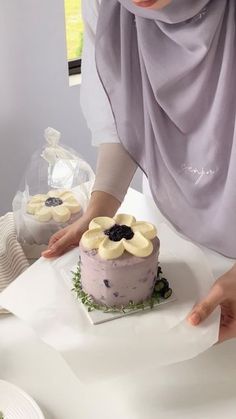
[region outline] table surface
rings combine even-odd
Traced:
[[[80,383],[60,355],[41,341],[29,327],[12,315],[0,315],[0,378],[14,383],[30,394],[37,401],[45,415],[46,419],[92,419],[97,418],[108,419],[190,419],[220,419],[224,416],[228,419],[236,419],[236,340],[217,345],[195,359],[167,367],[145,371],[131,375],[127,371],[127,376],[110,381],[87,385]],[[128,208],[135,215],[138,206],[140,212],[143,206],[147,206],[154,211],[148,199],[135,191],[131,190],[128,194],[123,209]],[[228,261],[210,252],[208,255],[217,272],[224,269]],[[150,211],[150,220],[153,217]]]

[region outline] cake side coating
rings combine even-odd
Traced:
[[[156,237],[152,240],[153,250],[149,256],[143,257],[137,257],[125,251],[119,258],[111,260],[105,260],[100,257],[97,249],[87,249],[80,243],[81,269],[81,276],[82,286],[85,292],[89,294],[96,302],[104,304],[108,306],[120,307],[128,305],[131,300],[136,304],[146,300],[151,296],[154,288],[157,271],[158,259],[160,243],[158,238]]]

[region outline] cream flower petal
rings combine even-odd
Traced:
[[[63,204],[61,205],[69,209],[72,215],[73,214],[78,213],[81,209],[81,207],[79,203],[75,198],[71,197],[71,198],[64,200]]]
[[[153,245],[151,241],[147,239],[139,232],[135,232],[134,236],[132,239],[128,240],[124,240],[124,246],[127,251],[135,256],[140,257],[146,257],[150,255],[152,253],[153,249]]]
[[[103,259],[109,260],[110,259],[116,259],[120,257],[124,252],[125,248],[124,250],[123,240],[116,242],[112,241],[107,237],[106,236],[100,244],[98,250],[99,256]]]
[[[61,191],[59,190],[50,190],[47,194],[47,198],[50,197],[60,197]]]
[[[133,232],[139,232],[145,237],[150,240],[154,239],[156,237],[157,233],[156,227],[152,224],[147,222],[139,221],[132,224],[132,228]]]
[[[66,222],[71,218],[71,213],[69,209],[62,205],[58,205],[60,206],[51,207],[52,216],[54,220],[54,221],[59,222],[65,223]]]
[[[90,222],[89,227],[90,230],[96,228],[100,228],[104,231],[111,228],[115,223],[114,219],[113,219],[109,217],[98,217],[96,218],[95,218]]]
[[[68,196],[65,197],[67,198],[63,198],[63,201],[65,202],[69,201],[67,202],[77,202],[79,201],[75,198],[76,197],[72,195],[68,195]]]
[[[120,225],[123,225],[132,226],[132,224],[136,222],[135,216],[134,218],[133,216],[126,214],[117,214],[114,218],[115,222]]]
[[[28,214],[32,214],[33,215],[37,212],[43,207],[44,203],[45,202],[34,202],[30,201],[27,205],[27,206],[26,210]]]
[[[65,190],[63,191],[61,191],[59,197],[64,201],[71,198],[75,199],[74,194],[72,192]]]
[[[30,201],[28,202],[32,203],[30,202],[34,203],[38,203],[40,202],[44,203],[45,201],[48,197],[46,194],[38,194],[34,196],[30,199]]]
[[[42,208],[38,210],[35,214],[35,218],[39,221],[44,222],[51,220],[52,216],[51,208],[49,207],[43,206]]]
[[[97,249],[102,241],[104,240],[104,234],[101,228],[98,227],[98,228],[90,230],[87,230],[83,235],[81,239],[81,244],[87,249]]]

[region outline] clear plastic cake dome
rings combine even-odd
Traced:
[[[51,236],[60,229],[65,227],[80,218],[88,204],[95,177],[94,173],[90,165],[75,151],[61,144],[60,143],[61,133],[52,128],[47,128],[44,135],[46,142],[42,149],[35,152],[32,156],[20,186],[13,200],[13,210],[17,233],[18,240],[22,243],[31,244],[47,244]]]

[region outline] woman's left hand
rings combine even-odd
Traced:
[[[236,338],[236,265],[234,265],[232,269],[219,278],[214,284],[206,298],[194,307],[188,318],[189,323],[195,326],[199,325],[201,323],[215,310],[217,306],[221,306],[221,316],[219,336],[219,343],[228,339]]]

